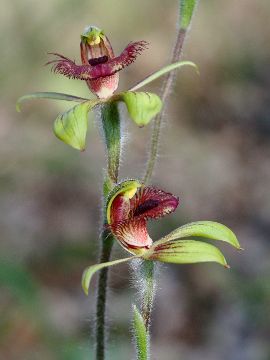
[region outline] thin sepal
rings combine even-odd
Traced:
[[[240,245],[236,236],[228,227],[222,224],[216,222],[210,221],[199,221],[186,224],[176,229],[155,243],[156,244],[161,244],[170,241],[178,239],[196,236],[197,237],[201,237],[210,239],[215,240],[223,241],[229,244],[238,249],[241,249]]]
[[[104,268],[119,264],[124,262],[131,261],[129,260],[139,257],[137,256],[130,256],[132,257],[125,258],[103,263],[90,266],[84,270],[82,277],[82,283],[81,281],[82,287],[86,295],[88,295],[90,283],[93,275],[99,270],[100,270]]]
[[[173,241],[169,241],[162,243],[156,243],[147,251],[140,257],[144,258],[146,260],[158,261],[167,263],[186,264],[206,262],[216,262],[228,268],[228,266],[225,258],[221,252],[218,248],[212,245],[207,243],[194,240],[175,240]]]
[[[111,101],[121,101],[125,102],[127,109],[131,119],[140,127],[142,127],[148,124],[160,111],[162,107],[162,102],[158,95],[152,93],[146,92],[134,92],[128,91],[124,92],[114,95],[111,99]]]
[[[137,353],[137,360],[146,360],[149,358],[148,355],[148,346],[149,348],[148,341],[149,343],[148,338],[149,337],[145,326],[143,318],[136,306],[137,305],[133,305],[133,326],[134,332],[135,342]]]
[[[196,64],[190,61],[179,61],[172,64],[168,65],[153,73],[147,77],[143,80],[138,83],[130,89],[129,90],[129,91],[133,91],[137,90],[164,75],[167,73],[183,66],[190,66],[194,67],[197,73],[199,74],[199,72],[198,68]]]
[[[16,103],[16,108],[17,112],[21,112],[21,103],[28,100],[39,99],[46,99],[61,100],[79,102],[83,102],[88,100],[90,100],[85,98],[79,97],[72,95],[54,92],[37,92],[33,93],[27,94],[19,98]]]

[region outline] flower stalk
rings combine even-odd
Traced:
[[[141,314],[144,321],[148,337],[150,337],[149,328],[152,310],[154,299],[154,287],[155,281],[154,276],[154,263],[150,261],[144,260],[141,266],[145,268],[146,271],[146,275],[143,280],[145,287],[144,291],[146,294],[141,305]],[[161,134],[162,125],[164,120],[166,108],[164,105],[160,113],[158,113],[153,122],[152,134],[150,148],[150,152],[146,167],[143,183],[148,184],[151,180],[156,163]],[[175,71],[170,71],[166,76],[163,82],[161,92],[161,101],[166,104],[173,85],[174,80],[175,76]],[[179,28],[176,40],[174,47],[171,63],[173,63],[179,60],[183,46],[186,33],[186,30]]]
[[[149,337],[149,330],[151,318],[151,314],[153,306],[154,297],[156,284],[155,275],[155,263],[152,261],[147,260],[143,260],[140,265],[141,270],[140,272],[142,275],[142,279],[143,285],[142,283],[141,300],[141,312],[144,322],[146,330]]]
[[[134,304],[133,309],[133,329],[135,342],[136,346],[137,360],[150,360],[150,330],[149,332],[151,316],[155,290],[155,278],[154,274],[155,270],[155,264],[153,261],[143,260],[138,259],[133,261],[133,268],[135,276],[135,286],[138,292],[140,304],[140,312]]]
[[[152,134],[151,138],[150,149],[148,160],[146,166],[145,174],[143,180],[144,184],[148,184],[151,180],[156,163],[161,134],[162,125],[165,117],[166,108],[167,107],[163,106],[163,108],[160,113],[158,113],[153,122]],[[160,97],[163,104],[164,105],[167,103],[170,92],[171,92],[175,77],[176,70],[174,70],[166,74],[165,78],[162,84],[162,87],[160,93]],[[179,61],[181,54],[185,38],[186,33],[186,29],[179,28],[175,43],[171,60],[172,64]]]
[[[104,181],[103,190],[103,202],[104,206],[103,213],[103,229],[100,236],[101,244],[101,250],[99,262],[100,263],[108,262],[110,260],[111,252],[113,246],[114,238],[111,232],[106,229],[106,217],[105,206],[107,197],[109,193],[113,188],[118,179],[119,168],[121,152],[121,129],[120,118],[118,108],[116,103],[107,103],[109,104],[104,104],[101,110],[101,117],[103,130],[107,153],[107,169]],[[108,268],[103,268],[99,274],[96,297],[96,328],[95,332],[96,350],[96,360],[103,360],[105,357],[105,352],[106,348],[105,343],[105,329],[106,307],[108,272]]]
[[[103,268],[99,273],[97,289],[96,298],[96,327],[95,331],[96,353],[96,360],[103,360],[105,357],[106,344],[105,343],[105,330],[106,308],[107,289],[108,273],[108,268]],[[110,259],[114,238],[111,234],[106,231],[102,231],[101,238],[101,252],[100,256],[99,263],[108,262]]]
[[[148,360],[150,356],[149,353],[149,338],[146,329],[144,321],[141,315],[136,306],[135,304],[133,307],[133,322],[134,336],[136,345],[137,357],[138,360]]]
[[[117,103],[107,103],[102,106],[102,124],[106,146],[107,152],[107,172],[108,180],[113,184],[117,183],[118,177],[120,159],[121,151],[121,129],[119,113]],[[107,193],[112,190],[112,186],[109,186],[107,182],[106,183],[110,188],[106,189],[104,195],[105,197],[109,194]]]
[[[171,64],[178,62],[180,60],[185,39],[188,31],[190,27],[194,11],[199,0],[179,0],[179,19],[177,23],[177,34],[172,54]],[[153,122],[153,127],[151,140],[150,147],[150,151],[147,163],[143,183],[148,184],[151,180],[156,163],[161,133],[162,126],[165,116],[165,106],[163,106],[162,112],[158,113]],[[171,71],[172,72],[167,73],[161,88],[160,95],[163,104],[167,104],[168,98],[172,90],[176,72],[175,70]]]

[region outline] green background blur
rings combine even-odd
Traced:
[[[88,89],[84,83],[52,74],[43,64],[48,61],[47,51],[55,51],[79,61],[79,36],[86,25],[93,24],[103,28],[110,39],[117,55],[131,41],[144,39],[152,45],[134,64],[121,72],[120,89],[125,89],[169,61],[177,16],[177,1],[76,0],[1,0],[0,28],[1,48],[0,89],[0,195],[0,360],[79,360],[94,359],[90,330],[94,323],[94,291],[86,298],[79,285],[83,269],[97,260],[102,174],[105,164],[105,157],[97,123],[90,126],[87,150],[83,153],[77,152],[56,139],[51,130],[53,121],[59,112],[71,107],[71,103],[42,100],[25,103],[20,114],[15,111],[16,98],[26,93],[37,91],[58,91],[88,97]],[[174,214],[148,226],[154,240],[185,222],[197,220],[217,220],[233,228],[246,251],[241,253],[221,245],[231,267],[230,272],[215,264],[177,266],[173,265],[162,266],[152,324],[154,360],[269,360],[270,306],[270,250],[269,245],[270,221],[270,142],[270,70],[270,4],[268,0],[202,0],[198,8],[184,50],[184,59],[192,60],[199,66],[201,75],[197,76],[192,68],[184,68],[178,73],[176,87],[170,97],[159,160],[153,183],[179,196],[182,204]],[[111,288],[108,303],[108,318],[110,330],[110,346],[108,359],[128,360],[134,357],[133,346],[129,336],[131,303],[134,299],[128,268],[123,265],[112,269],[110,282]],[[151,128],[139,129],[125,119],[126,149],[122,160],[121,177],[139,177],[142,173]],[[161,82],[157,81],[146,89],[157,92]],[[116,244],[113,256],[123,256],[123,252]]]

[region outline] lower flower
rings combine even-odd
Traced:
[[[172,263],[183,264],[205,262],[216,262],[228,268],[229,267],[221,251],[216,247],[208,243],[192,239],[192,237],[197,237],[223,241],[228,243],[238,249],[241,249],[238,241],[235,235],[228,227],[213,221],[200,221],[191,223],[181,226],[157,241],[153,242],[147,231],[147,220],[159,218],[174,211],[177,207],[179,203],[179,199],[172,194],[151,186],[144,186],[139,180],[129,180],[119,183],[108,196],[106,208],[107,224],[108,227],[120,245],[134,255],[130,257],[99,264],[88,267],[84,272],[82,279],[82,286],[87,295],[92,276],[97,270],[124,262],[129,261],[134,258],[140,258],[145,260]]]
[[[179,202],[177,197],[151,186],[147,187],[143,186],[139,181],[128,180],[115,187],[115,189],[109,196],[107,208],[107,221],[111,231],[115,237],[124,248],[131,253],[138,254],[142,253],[152,245],[152,240],[147,231],[146,225],[148,219],[156,219],[161,217],[174,211],[178,205]]]

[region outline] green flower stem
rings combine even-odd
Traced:
[[[101,117],[107,151],[107,173],[104,180],[103,191],[103,205],[105,206],[108,194],[112,189],[115,183],[117,183],[121,151],[121,137],[120,118],[117,106],[115,103],[108,103],[103,105],[101,112]],[[106,347],[105,340],[106,297],[107,293],[108,268],[103,268],[99,273],[97,289],[96,318],[96,331],[95,335],[96,339],[96,360],[104,360]],[[112,234],[106,229],[106,218],[105,209],[104,207],[103,220],[103,229],[101,235],[101,246],[100,263],[108,262],[110,259],[114,238]]]
[[[137,289],[139,297],[140,305],[140,312],[134,305],[133,314],[133,331],[137,353],[137,360],[146,360],[150,358],[150,323],[154,297],[156,287],[154,274],[155,270],[155,263],[152,261],[139,259],[132,262],[132,266],[135,280],[134,285]]]
[[[141,307],[141,314],[144,320],[145,326],[147,330],[147,335],[149,339],[149,328],[154,298],[154,289],[155,285],[154,272],[154,262],[148,261],[144,261],[142,266],[144,267],[144,276],[143,280],[145,283],[144,295]],[[165,106],[161,111],[156,117],[154,121],[150,149],[150,153],[147,164],[144,178],[143,182],[146,184],[150,182],[156,162],[161,132],[162,124],[164,119],[165,111]],[[161,94],[161,99],[164,105],[166,103],[172,87],[175,75],[175,71],[171,71],[173,72],[168,73],[163,83]],[[179,29],[175,45],[171,62],[173,63],[179,60],[181,53],[186,33],[185,29]]]
[[[120,118],[118,108],[116,102],[111,102],[106,104],[106,102],[102,107],[102,121],[104,133],[105,140],[107,149],[107,155],[108,165],[107,170],[109,179],[113,183],[117,183],[119,166],[121,149],[121,137]],[[104,194],[105,196],[108,194]]]
[[[199,0],[179,0],[179,17],[178,26],[179,26],[171,60],[171,64],[175,63],[180,60],[181,55],[186,35],[186,34],[190,28],[192,17],[197,4]],[[162,124],[164,120],[166,109],[164,105],[162,111],[156,116],[153,124],[153,128],[150,148],[150,152],[146,167],[144,179],[144,183],[147,184],[151,179],[155,165],[157,160],[157,156],[160,139]],[[168,73],[165,78],[161,90],[161,94],[160,96],[163,104],[166,105],[168,98],[173,86],[176,70],[175,70]]]
[[[103,268],[99,273],[97,289],[96,319],[96,335],[95,333],[96,341],[96,360],[104,360],[106,347],[105,340],[105,322],[106,304],[107,288],[108,272],[109,268]],[[112,235],[106,231],[103,231],[101,235],[102,249],[101,247],[100,263],[107,262],[110,260],[110,257],[114,239]]]
[[[146,169],[143,181],[147,185],[151,180],[156,163],[162,127],[165,115],[166,108],[165,106],[173,86],[176,71],[170,71],[165,78],[161,90],[161,99],[164,105],[160,113],[156,116],[154,120],[151,140],[149,157],[146,165]],[[194,10],[197,4],[198,0],[179,0],[179,4],[180,14],[178,22],[179,26],[172,56],[171,63],[174,63],[180,60],[181,55],[187,31],[189,30]],[[145,297],[143,297],[141,308],[141,314],[144,320],[145,326],[148,332],[147,336],[149,337],[149,326],[151,317],[151,313],[154,299],[155,286],[154,271],[154,263],[150,261],[145,261],[143,264],[145,271],[144,282],[145,280]]]
[[[154,280],[155,265],[153,261],[144,260],[141,265],[142,266],[142,270],[143,276],[142,281],[144,282],[143,286],[143,290],[141,307],[141,311],[145,326],[147,332],[149,332],[150,321],[151,319],[151,314],[153,305],[155,289],[155,278]]]
[[[133,322],[134,336],[136,345],[137,355],[137,360],[148,360],[149,358],[149,348],[148,350],[149,344],[148,339],[148,335],[143,318],[142,317],[136,306],[134,304],[133,311]]]
[[[171,63],[172,64],[180,60],[185,39],[187,31],[190,29],[191,22],[198,0],[179,0],[179,12],[178,29],[175,43],[172,56]],[[151,141],[149,158],[148,159],[144,179],[145,184],[149,183],[152,177],[154,169],[157,159],[157,155],[160,138],[161,130],[165,115],[165,105],[161,111],[156,117],[154,121]],[[163,82],[161,90],[161,99],[164,104],[166,104],[172,88],[175,76],[175,71],[170,71],[166,76]]]
[[[157,159],[157,156],[160,139],[161,133],[162,124],[164,120],[166,109],[164,105],[163,108],[159,114],[155,118],[153,123],[153,127],[150,148],[150,152],[149,157],[147,162],[145,174],[143,182],[146,184],[150,182]],[[161,92],[160,96],[163,103],[165,105],[167,101],[172,88],[175,76],[176,71],[175,70],[168,73],[165,78],[162,85]],[[181,54],[185,38],[186,33],[186,29],[180,28],[177,35],[176,41],[174,47],[171,63],[175,63],[175,62],[179,61]]]

